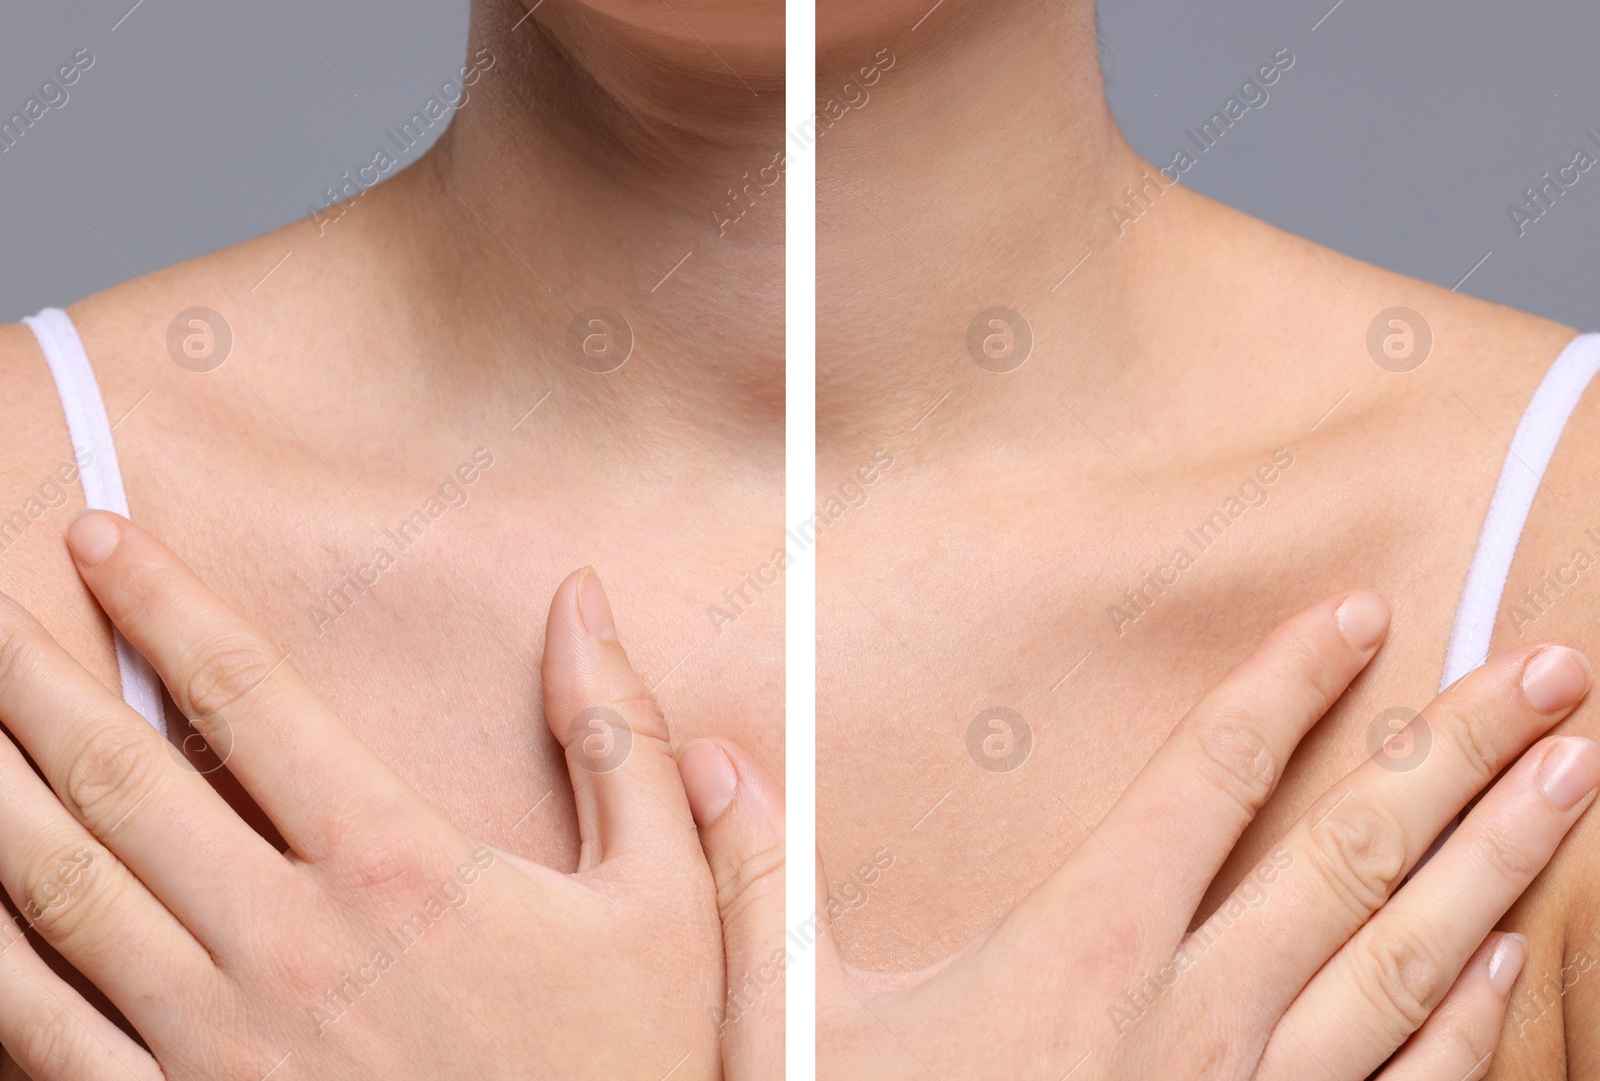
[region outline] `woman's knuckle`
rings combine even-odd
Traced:
[[[1364,935],[1357,945],[1356,962],[1358,985],[1377,1012],[1382,1023],[1391,1028],[1387,1035],[1403,1039],[1423,1024],[1448,988],[1447,973],[1424,935],[1402,925]]]
[[[1130,983],[1140,978],[1139,966],[1151,953],[1151,935],[1143,920],[1126,911],[1108,913],[1095,906],[1080,904],[1068,918],[1081,926],[1093,920],[1095,933],[1084,937],[1077,942],[1078,956],[1072,971],[1080,986],[1096,989],[1119,997]],[[1070,916],[1083,916],[1081,921]]]
[[[1213,775],[1218,786],[1250,810],[1258,809],[1272,792],[1279,775],[1278,765],[1262,732],[1262,722],[1253,714],[1240,709],[1229,709],[1198,718],[1193,723],[1193,736],[1204,758],[1214,765]]]
[[[83,1024],[56,995],[36,999],[23,1011],[13,1032],[14,1045],[11,1049],[19,1064],[35,1076],[48,1078],[80,1076],[86,1064],[83,1060],[85,1038],[89,1035]]]
[[[36,624],[10,613],[4,613],[0,618],[0,686],[9,686],[25,679],[36,670],[42,644],[42,630]]]
[[[54,943],[78,939],[92,916],[97,895],[102,898],[112,888],[105,872],[106,862],[104,850],[85,843],[50,849],[27,863],[22,874],[22,896],[19,900],[19,912],[29,928]]]
[[[154,730],[131,730],[123,726],[106,724],[87,735],[68,767],[64,785],[68,802],[97,836],[113,831],[161,782],[163,773],[169,762],[159,736]]]
[[[634,692],[608,699],[603,705],[620,714],[631,735],[646,737],[664,742],[670,742],[669,729],[662,710],[654,695],[646,689],[641,688]]]
[[[1454,1057],[1455,1061],[1475,1064],[1474,1068],[1461,1081],[1482,1076],[1478,1069],[1486,1066],[1498,1047],[1501,1019],[1497,1016],[1486,1025],[1464,1011],[1450,1011],[1448,1015],[1434,1020],[1439,1040],[1444,1046],[1458,1048],[1459,1052]]]
[[[1521,884],[1532,880],[1543,863],[1535,859],[1511,836],[1487,819],[1480,819],[1470,832],[1469,851],[1476,861],[1507,882]]]
[[[1370,912],[1381,905],[1400,882],[1408,862],[1408,851],[1403,831],[1391,813],[1359,797],[1346,793],[1318,817],[1314,817],[1309,828],[1310,842],[1309,848],[1312,864],[1330,886],[1352,903],[1358,911]]]
[[[408,902],[429,892],[436,863],[431,849],[421,838],[406,830],[386,827],[360,831],[360,841],[346,847],[342,855],[339,879],[356,893],[372,899]]]
[[[719,910],[723,914],[725,922],[730,922],[744,912],[762,903],[783,896],[785,859],[784,841],[780,840],[761,851],[746,855],[733,864],[722,866],[720,861],[715,875]]]
[[[1434,731],[1444,730],[1453,745],[1458,763],[1466,770],[1474,791],[1486,784],[1497,772],[1501,755],[1486,720],[1467,710],[1445,703],[1429,710],[1425,715]]]
[[[1324,706],[1344,690],[1347,681],[1338,675],[1333,664],[1334,656],[1326,649],[1319,651],[1308,644],[1307,639],[1287,626],[1280,628],[1285,637],[1282,641],[1282,656],[1286,664],[1287,686],[1312,701]]]
[[[252,635],[227,633],[204,645],[196,655],[190,673],[183,684],[188,707],[202,717],[208,718],[223,715],[253,691],[281,659],[267,654]]]

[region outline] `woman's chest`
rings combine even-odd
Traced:
[[[836,932],[848,959],[867,967],[914,969],[945,956],[988,926],[1049,873],[1092,829],[1189,707],[1286,617],[1334,591],[1369,585],[1386,595],[1395,611],[1393,631],[1379,658],[1302,745],[1301,755],[1219,879],[1231,887],[1308,804],[1391,734],[1398,710],[1421,710],[1436,692],[1450,626],[1475,537],[1475,506],[1417,503],[1404,519],[1298,455],[1265,484],[1255,466],[1273,461],[1270,450],[1241,474],[1255,483],[1207,480],[1185,496],[1159,495],[1130,482],[1115,492],[1047,484],[1000,500],[971,492],[933,496],[908,482],[903,500],[890,489],[822,541],[819,595],[819,834],[832,887],[856,897]],[[936,526],[908,540],[902,515],[915,503]],[[851,884],[875,856],[890,869]]]
[[[679,740],[715,733],[741,741],[782,770],[782,581],[742,589],[745,597],[731,618],[727,597],[781,546],[781,529],[723,510],[728,520],[715,532],[693,515],[670,515],[671,500],[616,494],[608,508],[571,503],[560,490],[531,491],[515,474],[516,460],[467,451],[432,484],[358,498],[324,486],[258,485],[197,500],[169,485],[167,498],[135,500],[135,514],[173,546],[207,582],[276,641],[307,680],[372,749],[458,825],[484,841],[555,866],[572,866],[578,851],[564,757],[542,718],[540,666],[548,604],[559,582],[579,566],[595,566],[606,585],[630,659],[658,697]]]

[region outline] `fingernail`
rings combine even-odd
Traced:
[[[678,766],[683,785],[696,823],[703,828],[716,820],[734,797],[739,779],[728,757],[715,742],[694,744],[678,758]]]
[[[1538,712],[1549,714],[1569,707],[1583,697],[1589,687],[1591,675],[1586,658],[1575,650],[1559,646],[1546,646],[1525,665],[1522,683],[1523,691],[1528,702]]]
[[[613,615],[605,592],[598,575],[592,568],[586,568],[578,589],[578,605],[581,619],[589,633],[595,637],[612,641],[618,641]]]
[[[1508,995],[1527,958],[1528,946],[1526,937],[1518,933],[1505,934],[1493,951],[1489,961],[1489,979],[1496,992],[1503,997]]]
[[[1336,620],[1343,635],[1352,646],[1363,651],[1373,648],[1384,636],[1390,621],[1390,609],[1379,595],[1371,591],[1359,591],[1346,598],[1336,610]]]
[[[1591,793],[1600,783],[1600,749],[1590,740],[1579,737],[1563,737],[1547,752],[1539,770],[1540,787],[1548,799],[1562,810],[1570,809]]]
[[[84,511],[71,522],[67,535],[68,546],[79,563],[91,567],[97,565],[110,555],[120,543],[121,531],[119,524],[109,515]]]

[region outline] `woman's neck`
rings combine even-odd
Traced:
[[[769,57],[758,46],[726,56],[731,72],[709,51],[705,69],[666,71],[682,57],[636,55],[623,42],[597,40],[617,28],[575,23],[588,9],[528,12],[516,2],[476,4],[468,60],[481,70],[468,100],[424,163],[392,184],[390,231],[406,238],[388,246],[401,263],[396,285],[417,305],[417,357],[460,356],[466,344],[485,380],[526,379],[578,403],[588,415],[640,436],[690,426],[720,451],[781,465],[783,404],[783,227],[781,51]],[[585,60],[592,45],[596,56],[625,52],[629,63]],[[620,359],[631,335],[632,346],[623,368],[601,374]],[[689,36],[695,51],[711,48]]]
[[[819,168],[819,440],[852,447],[903,432],[933,407],[952,447],[959,426],[976,436],[1002,418],[1014,425],[1019,404],[1047,399],[1061,384],[1105,384],[1107,357],[1127,353],[1128,326],[1160,272],[1150,244],[1116,243],[1108,208],[1123,202],[1122,189],[1161,180],[1123,141],[1103,100],[1091,5],[1075,0],[945,0],[914,29],[904,28],[888,47],[896,62],[869,90],[870,98],[842,115],[821,140]],[[1007,331],[978,316],[997,307],[1022,314],[1033,336],[1032,367],[999,377],[972,357],[991,335],[1003,355]],[[818,86],[819,102],[844,98],[861,63],[839,45]],[[1174,188],[1156,198],[1175,206],[1186,198]]]

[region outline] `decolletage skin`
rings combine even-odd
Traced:
[[[819,504],[834,496],[843,508],[819,542],[819,842],[831,885],[852,901],[835,932],[846,962],[893,976],[935,963],[986,929],[1083,839],[1189,706],[1286,615],[1337,589],[1370,586],[1392,603],[1394,628],[1378,659],[1314,732],[1212,892],[1233,887],[1311,800],[1372,752],[1368,737],[1390,707],[1422,708],[1437,692],[1450,626],[1507,445],[1536,384],[1576,331],[1359,263],[1165,182],[1124,144],[1103,104],[1092,28],[1056,5],[978,5],[952,0],[910,35],[925,9],[883,2],[871,32],[821,5],[819,96],[854,78],[888,40],[896,64],[830,129],[819,153]],[[1600,394],[1581,399],[1540,491],[1509,575],[1508,599],[1557,572],[1571,580],[1575,548],[1600,558],[1587,494],[1600,459]],[[1584,821],[1503,926],[1531,935],[1528,989],[1569,964],[1592,915],[1584,887],[1600,858],[1600,826]],[[1491,1076],[1590,1076],[1598,996],[1579,983],[1525,1025],[1512,1024]],[[1533,621],[1499,620],[1494,650],[1545,639],[1596,649],[1595,584],[1582,574]],[[1422,316],[1433,340],[1425,361],[1409,369],[1368,338],[1379,315],[1401,306]],[[1589,703],[1563,729],[1594,736],[1600,713]],[[1138,219],[1112,215],[1131,189],[1144,193]]]
[[[290,653],[307,680],[387,762],[460,827],[487,843],[559,868],[576,865],[577,841],[565,764],[540,715],[539,660],[547,610],[557,583],[586,564],[600,571],[636,668],[650,680],[678,739],[718,733],[740,742],[782,776],[783,595],[770,570],[783,545],[782,189],[723,229],[717,218],[729,184],[769,163],[782,141],[782,5],[747,6],[723,27],[708,13],[690,37],[665,9],[642,28],[597,4],[548,5],[518,26],[529,5],[476,4],[469,56],[493,56],[444,138],[425,158],[337,208],[193,262],[150,274],[69,307],[102,387],[134,519],[164,539],[214,588]],[[57,474],[74,454],[47,366],[25,326],[0,327],[0,521],[34,501],[42,512],[0,548],[0,588],[23,603],[109,686],[118,685],[108,626],[77,579],[61,539],[82,492]],[[224,317],[232,353],[214,370],[181,362],[168,336],[179,314],[200,306]],[[594,308],[622,315],[633,346],[620,369],[587,338],[621,331],[577,318]],[[706,47],[737,65],[742,85]]]

